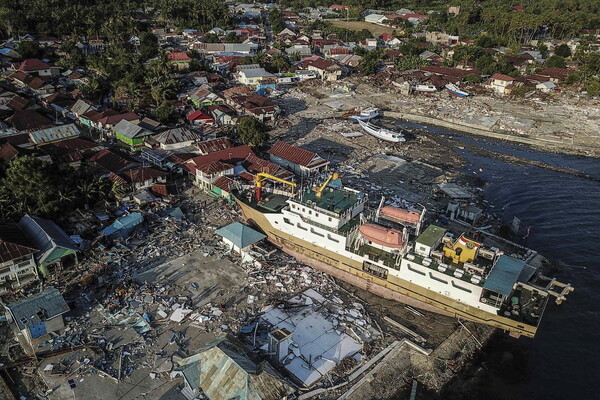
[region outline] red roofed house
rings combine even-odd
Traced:
[[[342,5],[333,4],[335,5],[331,5],[329,8],[333,10],[348,10],[350,6]]]
[[[293,171],[299,175],[308,175],[319,171],[327,166],[330,162],[320,157],[317,153],[294,146],[282,141],[277,141],[268,152],[270,157],[270,161],[281,166],[286,169]]]
[[[167,172],[158,170],[150,167],[143,167],[135,170],[128,171],[122,174],[133,187],[137,190],[151,187],[155,184],[159,183],[160,184],[166,183],[166,177],[168,174]]]
[[[215,122],[214,118],[211,116],[204,113],[200,110],[196,110],[189,113],[186,118],[194,125],[207,124],[214,124]]]
[[[317,56],[314,56],[303,59],[298,65],[298,68],[317,72],[322,80],[333,81],[337,81],[340,77],[342,73],[342,69],[332,61],[328,60],[322,58]]]
[[[228,138],[217,138],[209,140],[200,142],[196,144],[198,148],[201,155],[205,155],[233,147],[230,141]]]
[[[212,184],[218,177],[228,175],[233,175],[235,166],[240,164],[246,160],[249,156],[254,156],[254,153],[248,145],[227,148],[214,152],[189,159],[183,166],[185,170],[194,176],[194,183],[204,189],[210,191],[214,190]]]
[[[187,53],[188,52],[172,52],[167,54],[168,59],[171,64],[176,66],[177,68],[182,69],[188,68],[190,63],[192,60]]]
[[[38,275],[34,256],[39,250],[35,248],[26,235],[17,224],[9,224],[5,225],[0,225],[0,294],[5,294],[11,289],[16,289],[28,282],[38,279]]]
[[[508,92],[507,87],[515,82],[515,78],[505,75],[497,73],[491,76],[488,86],[496,92],[500,94],[507,94]]]
[[[26,73],[31,75],[45,77],[55,77],[60,75],[60,68],[53,66],[38,59],[26,59],[18,65],[18,70]]]
[[[212,187],[213,192],[218,195],[230,201],[231,201],[231,189],[234,182],[233,180],[226,176],[220,176],[213,182]]]

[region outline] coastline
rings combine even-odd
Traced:
[[[580,144],[569,144],[562,142],[524,137],[508,133],[503,133],[495,132],[485,128],[480,125],[469,124],[457,119],[445,119],[432,117],[419,114],[397,111],[385,111],[385,116],[390,118],[408,121],[414,123],[431,125],[467,134],[486,137],[498,140],[518,143],[527,145],[540,150],[572,155],[600,158],[600,147],[592,147]]]

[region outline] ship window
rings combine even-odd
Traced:
[[[320,215],[317,213],[315,213],[315,217],[318,217]]]
[[[410,266],[410,263],[408,266],[408,269],[412,272],[425,276],[426,276],[426,273],[419,270]]]
[[[456,288],[464,291],[469,293],[473,293],[471,292],[473,291],[465,287],[458,285],[453,281],[452,282],[452,286]]]
[[[425,252],[426,252],[426,247],[422,246],[419,247],[420,251]]]
[[[339,243],[339,240],[338,240],[330,235],[328,234],[327,236],[329,240],[333,241],[334,242]]]
[[[309,215],[312,215],[312,212],[309,208],[308,214],[309,212]]]
[[[285,218],[283,219],[286,224],[293,225],[289,219],[287,218]]]
[[[311,228],[311,231],[312,233],[322,237],[326,236],[321,233],[316,231],[315,229]]]
[[[331,222],[332,220],[331,216],[330,218],[329,216],[328,221]]]
[[[363,271],[381,278],[386,279],[387,279],[388,272],[386,269],[376,265],[370,263],[366,261],[363,264]]]
[[[306,209],[304,208],[302,208],[302,212],[306,212]]]
[[[429,274],[430,278],[436,281],[446,284],[448,284],[448,281],[442,279],[437,277],[430,272]]]
[[[297,226],[298,228],[303,230],[307,231],[308,229],[302,226],[298,223]]]
[[[293,204],[291,204],[291,208],[294,209],[295,209],[295,205]]]

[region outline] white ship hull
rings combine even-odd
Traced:
[[[375,137],[382,140],[395,143],[403,142],[406,140],[402,134],[388,130],[384,128],[377,127],[367,122],[361,121],[359,120],[358,122],[360,125],[366,132]]]

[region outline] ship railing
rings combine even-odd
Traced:
[[[474,275],[467,272],[466,270],[462,269],[463,273],[459,276],[455,275],[455,271],[460,268],[458,268],[454,265],[448,264],[446,269],[441,270],[437,267],[441,264],[433,260],[427,266],[423,262],[426,257],[412,253],[411,253],[414,259],[408,261],[413,261],[427,268],[463,281],[480,286],[483,286],[485,279],[483,276],[477,279],[479,281],[473,281]]]

